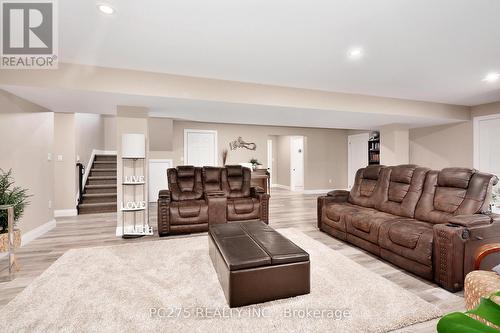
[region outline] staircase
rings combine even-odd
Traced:
[[[98,213],[117,212],[117,166],[116,155],[95,155],[91,169],[84,188],[82,198],[78,206],[79,214],[89,214]]]

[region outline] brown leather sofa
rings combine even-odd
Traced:
[[[268,224],[269,208],[269,197],[262,188],[250,186],[251,170],[240,166],[227,166],[223,168],[209,167],[178,166],[167,170],[167,175],[169,190],[160,190],[158,204],[158,229],[160,237],[171,234],[190,233],[207,231],[209,225],[234,221],[260,220]]]
[[[500,241],[500,215],[490,214],[489,201],[492,187],[499,179],[495,176],[464,168],[447,168],[440,171],[435,171],[413,165],[401,165],[391,167],[371,166],[358,170],[353,187],[350,191],[336,190],[318,198],[318,225],[319,229],[335,237],[349,242],[417,275],[434,281],[446,289],[455,291],[462,289],[465,275],[473,269],[474,251],[481,245]]]

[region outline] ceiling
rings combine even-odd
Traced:
[[[476,105],[500,100],[500,82],[489,84],[481,80],[489,71],[500,71],[500,0],[267,0],[179,0],[103,1],[115,7],[116,13],[108,17],[97,11],[95,1],[73,1],[59,1],[59,47],[60,61],[83,64],[286,86],[466,105]],[[346,56],[348,49],[355,46],[363,47],[366,55],[358,61],[348,60]]]
[[[10,86],[2,86],[1,88],[51,110],[70,113],[76,112],[85,113],[116,114],[116,105],[140,106],[149,108],[151,117],[166,117],[185,120],[207,122],[304,127],[321,128],[360,129],[377,129],[385,125],[396,123],[407,126],[411,128],[454,123],[459,122],[458,120],[430,117],[420,117],[379,113],[347,112],[328,110],[308,109],[237,103],[220,102],[150,96],[74,90],[55,88],[49,88]]]

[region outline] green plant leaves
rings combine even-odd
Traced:
[[[477,308],[471,310],[464,313],[457,312],[448,314],[439,320],[437,327],[438,333],[498,333],[499,330],[489,326],[467,315],[468,314],[473,314],[482,318],[493,324],[500,326],[500,305],[494,302],[491,298],[495,295],[500,297],[500,290],[489,297],[490,298],[482,298],[480,303]]]
[[[25,208],[29,203],[28,199],[30,196],[28,193],[28,189],[24,189],[18,186],[14,186],[15,182],[10,168],[7,172],[0,168],[0,205],[14,205],[14,220],[17,221],[22,217]],[[4,211],[0,211],[0,233],[3,233],[7,232],[8,222],[8,218],[7,211],[3,210]]]

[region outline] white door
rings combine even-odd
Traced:
[[[294,136],[290,138],[290,172],[291,178],[290,183],[290,187],[292,191],[299,191],[304,189],[304,137],[300,136]]]
[[[173,166],[172,160],[168,159],[149,159],[149,202],[156,202],[158,198],[158,194],[160,190],[168,189],[167,174],[167,169]]]
[[[475,120],[474,136],[475,136],[474,148],[475,155],[475,168],[483,172],[492,173],[500,177],[500,147],[499,143],[500,125],[500,115],[495,115],[493,116],[480,117]]]
[[[365,168],[368,164],[368,145],[369,133],[361,133],[363,134],[352,135],[348,136],[348,189],[350,190],[354,183],[356,171],[361,168]]]
[[[267,141],[267,170],[269,171],[270,175],[270,183],[273,184],[273,174],[272,170],[273,166],[273,148],[272,141],[273,140],[269,139]]]
[[[191,165],[200,167],[205,166],[217,166],[217,131],[209,130],[197,130],[185,129],[184,134],[184,165]]]

